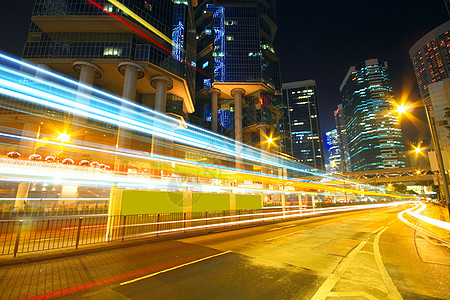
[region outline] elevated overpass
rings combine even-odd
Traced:
[[[433,181],[433,176],[437,177],[437,172],[432,171],[429,167],[411,167],[407,168],[403,168],[389,169],[366,171],[355,172],[340,174],[342,176],[351,181],[363,184],[367,184],[374,185],[390,183],[415,183],[422,182]]]

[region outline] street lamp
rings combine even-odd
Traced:
[[[439,172],[442,178],[443,187],[444,191],[447,208],[450,215],[450,194],[448,186],[447,176],[445,171],[444,164],[441,151],[440,144],[437,132],[435,125],[434,117],[430,115],[427,105],[421,104],[425,109],[426,114],[429,127],[432,139],[436,153],[438,164]],[[408,107],[402,103],[401,105],[397,105],[396,111],[400,114],[406,113]],[[422,150],[418,147],[421,150],[415,150],[418,154]]]
[[[68,143],[70,139],[70,135],[65,132],[67,131],[62,132],[64,133],[59,133],[59,135],[57,139],[59,141],[63,143]]]

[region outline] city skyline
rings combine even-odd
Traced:
[[[360,61],[372,57],[379,57],[388,61],[391,67],[391,73],[394,96],[399,98],[403,91],[411,90],[411,98],[416,101],[420,96],[408,53],[410,47],[424,35],[449,19],[443,1],[435,1],[430,5],[422,7],[418,5],[404,5],[385,1],[372,8],[370,3],[337,3],[329,1],[308,4],[312,11],[320,11],[319,17],[315,14],[301,14],[301,7],[294,6],[285,0],[276,1],[278,29],[274,44],[276,52],[280,58],[282,82],[297,81],[311,78],[315,80],[320,91],[322,126],[323,133],[334,128],[334,121],[326,119],[333,116],[333,110],[341,100],[339,94],[339,85],[342,81],[349,65],[354,63],[353,59]],[[25,0],[20,2],[8,1],[0,14],[4,26],[0,27],[0,35],[7,37],[3,41],[2,50],[20,57],[31,21],[30,18],[35,0]],[[402,124],[406,136],[410,139],[416,136],[427,136],[427,132],[406,121]],[[390,22],[374,22],[375,17],[384,13]],[[355,17],[360,25],[354,28],[350,24]],[[377,36],[378,43],[371,41],[372,36]],[[416,15],[420,15],[419,21],[412,18]],[[426,120],[423,112],[419,119]],[[9,24],[14,24],[12,30]],[[296,18],[299,14],[303,18]],[[358,15],[361,10],[364,14]]]

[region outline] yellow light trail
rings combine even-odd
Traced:
[[[173,41],[168,37],[158,30],[153,26],[140,17],[126,6],[116,0],[108,0],[111,4],[115,6],[119,9],[126,13],[126,14],[145,27],[160,37],[164,40],[172,45]]]

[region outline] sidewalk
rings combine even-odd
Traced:
[[[423,215],[437,220],[444,221],[450,223],[450,219],[448,209],[445,207],[438,205],[431,204],[427,204],[427,208],[423,211]]]

